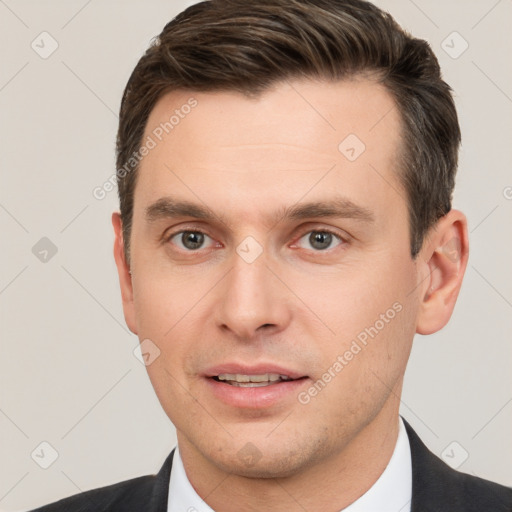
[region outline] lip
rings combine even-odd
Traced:
[[[300,389],[309,378],[302,373],[279,365],[262,363],[255,365],[246,365],[234,363],[225,363],[207,369],[204,373],[205,380],[209,390],[215,398],[227,405],[241,409],[262,409],[271,407],[291,399],[295,400]],[[267,386],[257,387],[238,387],[217,381],[212,378],[220,374],[262,375],[268,373],[284,375],[296,380],[278,382]]]
[[[223,374],[261,375],[269,373],[285,375],[293,379],[297,379],[307,376],[302,373],[285,367],[273,364],[260,363],[256,365],[246,365],[234,363],[224,363],[207,369],[204,373],[206,377],[214,377]]]

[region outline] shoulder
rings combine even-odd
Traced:
[[[413,481],[412,509],[424,512],[454,512],[458,511],[471,512],[512,512],[512,488],[454,470],[429,451],[411,427],[404,421],[408,433],[411,449]]]
[[[132,512],[136,510],[144,510],[148,512],[166,510],[170,475],[174,451],[172,451],[165,461],[159,472],[155,475],[146,475],[77,494],[33,510],[32,512]]]
[[[139,510],[143,510],[146,503],[151,495],[155,477],[149,475],[128,480],[111,485],[88,491],[68,497],[37,509],[31,512],[93,512],[112,511],[121,512],[133,510],[138,510],[133,506],[140,505]]]
[[[443,497],[446,504],[450,506],[451,510],[462,510],[469,512],[479,512],[484,510],[490,512],[512,512],[512,489],[484,479],[457,471],[451,468],[438,459],[439,465],[437,478],[432,476],[432,482],[437,484],[439,495]]]

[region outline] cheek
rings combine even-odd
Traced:
[[[386,402],[395,403],[394,407],[398,408],[401,383],[409,355],[414,332],[412,318],[409,310],[396,303],[389,308],[383,310],[384,317],[377,315],[362,328],[354,324],[364,325],[361,320],[351,322],[352,336],[341,333],[335,341],[323,347],[322,362],[310,387],[300,397],[301,403],[310,418],[318,418],[314,422],[324,425],[336,425],[335,430],[345,433],[349,436],[355,426],[368,421],[377,415]]]
[[[303,280],[303,295],[310,289],[308,305],[314,309],[333,332],[324,337],[314,336],[316,348],[321,355],[321,364],[315,369],[318,377],[330,369],[336,376],[332,391],[345,395],[348,390],[357,398],[354,403],[365,399],[363,390],[373,389],[375,394],[386,393],[386,386],[393,385],[405,369],[415,331],[416,314],[418,306],[411,293],[415,279],[414,267],[409,259],[398,260],[386,257],[376,257],[366,265],[345,269],[337,275],[331,275],[320,287],[317,279]]]
[[[393,323],[396,315],[396,309],[402,309],[412,300],[410,294],[415,282],[415,276],[411,264],[405,261],[393,263],[392,256],[376,255],[366,261],[341,266],[329,272],[311,272],[289,277],[288,282],[294,283],[293,291],[302,299],[307,309],[314,313],[331,332],[331,339],[336,342],[345,339],[351,339],[361,332],[372,327],[377,321],[377,327],[381,327],[384,320],[387,331],[388,323]]]
[[[199,404],[194,398],[195,393],[193,389],[189,390],[189,383],[179,371],[179,365],[173,367],[169,362],[176,358],[169,358],[170,353],[162,353],[162,355],[146,368],[152,385],[156,395],[163,409],[173,424],[177,429],[189,432],[199,427],[205,420],[203,412]]]
[[[197,279],[186,279],[182,276],[175,276],[167,271],[161,272],[153,266],[147,265],[144,272],[139,273],[134,281],[134,306],[136,314],[140,338],[145,337],[164,340],[171,336],[175,331],[186,327],[188,318],[193,316],[205,292]]]
[[[162,387],[179,392],[180,382],[183,386],[185,380],[194,375],[194,360],[205,351],[204,340],[211,339],[213,325],[211,321],[211,306],[208,293],[212,286],[207,275],[203,274],[200,278],[178,276],[168,272],[147,272],[138,276],[140,283],[136,281],[134,285],[134,305],[137,317],[138,334],[141,341],[148,339],[158,347],[159,358],[154,363],[146,368],[156,390]]]

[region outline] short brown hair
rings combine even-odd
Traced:
[[[407,196],[409,213],[411,256],[416,256],[430,227],[450,210],[460,142],[460,129],[450,87],[441,78],[439,63],[427,42],[413,37],[404,31],[389,14],[363,0],[211,0],[198,3],[188,8],[168,23],[137,64],[128,81],[121,103],[117,147],[117,177],[126,254],[128,259],[134,195],[138,164],[129,160],[140,147],[149,115],[159,98],[166,93],[175,90],[206,91],[237,91],[249,96],[257,96],[277,82],[295,78],[342,80],[361,73],[369,73],[387,88],[397,104],[402,120],[402,147],[399,176]]]

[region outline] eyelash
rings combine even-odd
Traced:
[[[293,243],[293,247],[303,238],[307,235],[314,233],[327,233],[333,236],[339,243],[334,247],[323,250],[319,250],[309,249],[311,251],[315,253],[322,254],[328,253],[341,245],[347,244],[348,243],[347,239],[346,239],[339,234],[334,231],[327,228],[322,228],[320,229],[311,229],[302,233],[296,240],[297,241]]]
[[[319,250],[309,249],[309,251],[320,254],[329,252],[335,248],[344,245],[348,244],[348,236],[344,237],[332,230],[327,228],[321,228],[319,229],[310,229],[304,232],[299,236],[295,238],[295,242],[293,242],[292,247],[297,247],[298,242],[307,235],[315,232],[318,233],[327,233],[333,236],[339,243],[333,248],[328,248],[324,250]],[[196,233],[201,234],[215,241],[210,235],[200,229],[195,228],[191,229],[182,229],[172,233],[164,237],[164,243],[170,243],[173,238],[179,235],[183,235],[185,233]],[[204,249],[200,248],[196,250],[186,250],[180,249],[180,250],[190,254],[197,253]]]
[[[201,234],[211,239],[211,240],[215,240],[211,237],[205,232],[199,229],[195,228],[193,229],[182,229],[179,231],[170,234],[165,237],[164,242],[169,243],[170,243],[173,238],[179,235],[183,235],[185,233],[190,233]],[[186,250],[183,252],[192,253],[198,253],[202,250],[201,248],[194,251],[195,250]],[[179,250],[183,251],[183,249]]]

